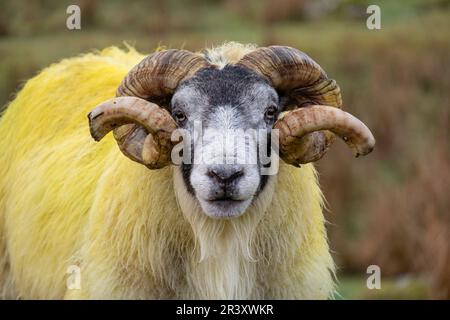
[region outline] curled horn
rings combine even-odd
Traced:
[[[365,124],[352,115],[337,108],[320,105],[315,105],[302,108],[289,112],[276,122],[274,128],[279,129],[280,141],[280,153],[283,158],[287,162],[295,165],[299,164],[298,160],[299,156],[304,156],[304,148],[313,153],[309,156],[312,158],[321,153],[320,147],[324,144],[313,145],[305,144],[302,138],[309,134],[314,133],[320,130],[329,130],[345,141],[348,146],[352,149],[355,156],[365,155],[371,152],[375,143],[375,139]],[[307,140],[306,143],[311,143],[311,140]]]
[[[176,128],[176,124],[167,110],[161,108],[157,105],[136,97],[119,97],[107,101],[101,104],[91,111],[88,116],[91,135],[96,141],[100,141],[109,131],[119,128],[115,135],[121,149],[125,153],[132,159],[143,164],[153,169],[162,167],[171,162],[169,157],[171,146],[171,134]]]
[[[295,165],[306,163],[318,160],[327,152],[334,139],[335,134],[346,140],[347,144],[357,150],[355,154],[364,155],[370,152],[373,148],[375,141],[369,129],[360,121],[351,115],[340,110],[342,103],[340,88],[334,80],[328,78],[325,72],[317,63],[304,53],[294,48],[283,46],[271,46],[259,48],[243,57],[237,64],[255,71],[266,79],[283,97],[287,98],[286,109],[290,111],[277,121],[273,128],[280,129],[280,154],[285,162]]]
[[[176,123],[168,111],[161,107],[167,104],[171,96],[181,82],[194,74],[199,70],[209,66],[208,62],[200,56],[185,50],[166,50],[148,56],[132,69],[123,80],[116,93],[117,98],[106,101],[98,106],[88,115],[91,135],[97,142],[112,130],[121,151],[129,158],[146,166],[151,169],[161,168],[171,163],[170,155],[173,144],[171,140],[171,134],[176,128]]]

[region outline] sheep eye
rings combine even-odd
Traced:
[[[186,116],[184,112],[180,111],[175,111],[174,116],[177,121],[180,122],[180,123],[185,121],[186,120]]]
[[[274,119],[277,112],[277,108],[273,106],[271,106],[267,108],[265,112],[265,118],[268,120],[272,120]]]

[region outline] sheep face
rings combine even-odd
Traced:
[[[261,161],[261,159],[270,159],[270,132],[279,112],[279,98],[276,91],[261,77],[249,70],[236,66],[227,66],[222,69],[206,68],[181,84],[173,96],[171,102],[171,112],[179,128],[183,131],[184,142],[183,153],[189,149],[188,157],[184,154],[184,159],[180,167],[185,186],[190,193],[196,197],[206,215],[218,218],[229,218],[241,215],[264,188],[270,177],[265,169],[273,163]]]

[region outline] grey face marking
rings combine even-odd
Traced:
[[[278,94],[264,79],[255,73],[242,67],[228,66],[220,70],[211,68],[201,70],[193,77],[182,83],[173,96],[171,103],[171,112],[179,127],[189,131],[193,137],[195,123],[202,123],[202,143],[192,140],[192,150],[193,164],[183,164],[181,168],[184,180],[188,191],[195,195],[206,214],[213,217],[232,217],[241,215],[251,203],[253,199],[264,187],[269,177],[260,173],[261,165],[256,157],[253,161],[245,161],[229,162],[217,161],[220,148],[224,157],[231,160],[243,160],[240,151],[245,149],[257,151],[258,146],[257,141],[249,136],[245,141],[232,147],[223,144],[219,134],[225,135],[227,139],[238,139],[244,131],[251,129],[256,130],[262,129],[270,131],[280,110]]]

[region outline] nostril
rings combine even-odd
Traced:
[[[229,183],[235,180],[244,175],[244,170],[241,168],[224,169],[222,168],[213,168],[208,171],[207,175],[221,183]]]
[[[209,170],[207,173],[208,176],[215,179],[222,180],[222,177],[218,174],[216,170],[212,169],[213,170]]]
[[[226,179],[229,180],[231,181],[236,179],[242,176],[243,176],[244,173],[242,169],[239,170],[235,172],[228,178]]]

